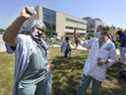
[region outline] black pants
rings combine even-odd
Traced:
[[[66,59],[71,51],[71,49],[66,49],[64,56]]]

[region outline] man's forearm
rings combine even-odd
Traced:
[[[28,19],[22,16],[18,16],[20,17],[17,17],[15,21],[7,28],[3,36],[3,40],[7,43],[8,43],[13,46],[17,45],[16,44],[16,37],[20,29],[20,28],[22,25],[22,24]]]

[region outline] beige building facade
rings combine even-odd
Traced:
[[[69,15],[61,12],[57,12],[56,15],[56,31],[58,35],[59,39],[60,38],[64,36],[68,36],[73,35],[74,30],[76,29],[76,32],[82,35],[84,35],[86,33],[87,29],[87,25],[86,21],[83,20],[79,18],[72,16]]]
[[[55,34],[58,36],[56,37],[60,39],[65,36],[73,35],[74,30],[76,29],[76,32],[81,34],[82,35],[86,33],[87,29],[87,25],[86,21],[77,17],[72,16],[65,13],[56,11],[43,7],[42,6],[42,11],[43,15],[42,18],[47,27],[53,36],[53,34]]]

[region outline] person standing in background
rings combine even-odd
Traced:
[[[68,58],[68,54],[70,57],[71,49],[69,41],[69,38],[67,37],[65,37],[65,39],[62,44],[61,47],[61,52],[65,53],[64,54],[64,57],[67,58]]]
[[[120,30],[121,31],[117,31],[118,37],[120,44],[120,63],[124,64],[126,60],[126,33],[125,33]]]
[[[120,29],[118,32],[117,30],[118,37],[120,44],[120,59],[118,65],[118,70],[119,68],[118,73],[118,78],[119,82],[121,85],[123,89],[122,94],[122,95],[126,95],[126,84],[125,86],[126,82],[126,64],[125,66],[126,58],[126,33],[121,31]]]
[[[77,42],[79,42],[78,38],[80,37],[79,32],[78,34],[76,30],[77,30],[75,27],[73,35],[74,39],[74,41],[77,49],[79,43]]]

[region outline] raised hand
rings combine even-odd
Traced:
[[[20,13],[20,16],[22,16],[26,18],[29,18],[30,16],[31,15],[26,12],[26,8],[23,8]]]
[[[30,6],[27,6],[23,8],[20,13],[20,16],[22,16],[26,18],[28,18],[33,15],[37,14],[35,8]]]
[[[75,45],[76,43],[76,48],[77,48],[80,41],[79,38],[80,35],[77,33],[76,34],[76,29],[74,29],[74,34],[73,32],[74,39]]]

